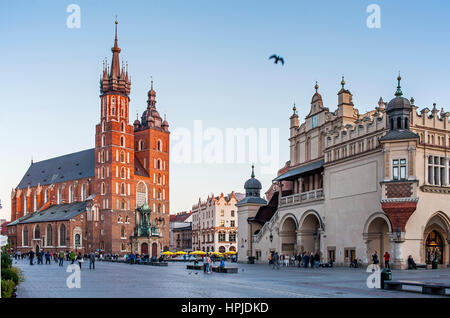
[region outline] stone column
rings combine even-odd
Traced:
[[[301,232],[300,230],[296,230],[296,247],[297,247],[296,251],[297,255],[302,252],[303,248],[302,243],[302,237]]]
[[[405,241],[404,236],[404,232],[402,232],[400,238],[395,237],[394,242],[394,257],[393,268],[396,269],[403,269],[403,267],[405,263],[403,253],[403,244]]]
[[[424,184],[429,184],[428,181],[428,160],[429,156],[427,154],[425,157],[425,177]]]

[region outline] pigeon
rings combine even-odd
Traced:
[[[284,59],[281,57],[274,54],[275,55],[270,56],[269,59],[270,61],[270,59],[274,59],[274,64],[278,64],[278,61],[280,61],[284,67]]]

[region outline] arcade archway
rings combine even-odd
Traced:
[[[423,258],[426,264],[431,264],[435,258],[438,260],[438,264],[448,264],[449,262],[448,256],[449,252],[449,245],[447,239],[450,235],[450,221],[448,217],[441,212],[437,212],[431,217],[426,226],[424,232],[423,249]]]
[[[302,222],[300,228],[302,247],[303,251],[313,253],[320,252],[320,239],[321,223],[316,213],[307,213],[304,217]]]
[[[287,217],[282,224],[280,233],[281,245],[281,253],[287,255],[293,255],[297,253],[295,253],[296,247],[296,237],[297,225],[296,220],[292,217]]]

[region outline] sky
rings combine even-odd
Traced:
[[[450,99],[450,42],[448,38],[450,27],[449,1],[332,1],[197,0],[123,1],[18,1],[0,2],[0,137],[0,198],[2,206],[0,218],[10,219],[11,189],[17,186],[30,164],[31,159],[38,161],[94,147],[95,126],[100,119],[99,84],[103,58],[111,59],[116,14],[119,22],[118,34],[121,60],[128,61],[132,84],[130,114],[142,113],[145,109],[151,76],[154,80],[159,113],[167,115],[172,135],[183,128],[194,135],[195,121],[201,120],[203,129],[212,128],[224,134],[227,128],[279,129],[274,150],[280,161],[275,166],[282,167],[289,158],[289,121],[294,100],[301,120],[308,114],[316,80],[325,105],[333,112],[336,108],[341,76],[345,76],[346,86],[352,93],[355,106],[362,112],[375,108],[380,96],[387,102],[394,96],[397,75],[401,70],[403,94],[408,98],[413,96],[418,106],[431,108],[434,103],[450,112],[447,103]],[[170,213],[188,210],[201,198],[233,191],[244,192],[243,184],[250,176],[253,161],[256,175],[266,191],[279,169],[262,169],[264,163],[260,157],[255,160],[249,157],[245,162],[220,163],[198,162],[170,162]],[[66,11],[71,3],[80,7],[80,28],[68,28],[66,22],[71,13]],[[380,28],[369,28],[366,21],[372,13],[365,10],[373,3],[380,7]],[[285,65],[275,64],[267,59],[274,53],[285,59]],[[172,137],[171,150],[178,146]],[[132,124],[136,115],[129,117]]]

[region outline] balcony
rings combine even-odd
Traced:
[[[318,189],[306,192],[301,193],[297,193],[289,196],[281,197],[280,202],[280,206],[288,206],[300,204],[313,201],[320,200],[324,199],[323,191],[322,187],[321,189]]]

